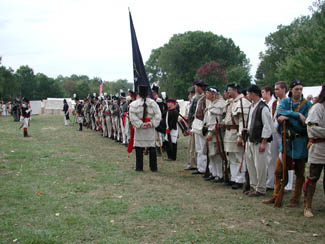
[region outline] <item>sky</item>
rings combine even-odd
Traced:
[[[16,69],[23,65],[27,65],[37,73],[42,73],[55,79],[58,75],[69,76],[73,74],[80,75],[86,75],[90,78],[98,77],[106,81],[112,81],[124,78],[133,83],[132,52],[128,8],[130,8],[138,40],[144,63],[148,60],[152,50],[160,47],[167,43],[173,35],[190,31],[209,31],[233,40],[236,45],[245,53],[251,64],[251,74],[254,78],[259,62],[259,53],[265,50],[265,37],[276,30],[278,25],[288,25],[297,17],[311,14],[310,7],[315,0],[203,0],[197,1],[185,0],[43,0],[0,0],[0,56],[2,56],[2,65]]]

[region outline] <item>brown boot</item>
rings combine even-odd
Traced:
[[[298,177],[297,175],[296,179],[294,192],[292,198],[291,198],[289,203],[285,206],[288,207],[296,207],[298,204],[301,196],[303,184],[304,184],[305,177],[303,176]]]
[[[273,194],[270,199],[262,201],[262,203],[267,204],[274,204],[278,195],[280,190],[280,186],[281,178],[283,176],[278,175],[275,175],[274,178],[274,190]]]
[[[308,218],[313,217],[312,208],[312,200],[316,187],[316,182],[308,181],[308,179],[307,178],[306,185],[306,190],[304,196],[304,216]]]

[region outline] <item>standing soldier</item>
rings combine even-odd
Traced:
[[[103,137],[107,137],[107,133],[106,120],[106,113],[105,115],[106,103],[107,101],[104,99],[101,100],[100,113],[100,118],[102,131],[102,135]]]
[[[201,80],[200,80],[195,83],[195,90],[198,95],[198,100],[193,122],[192,125],[192,133],[194,133],[195,137],[195,150],[197,154],[197,171],[196,171],[191,174],[204,174],[206,170],[207,160],[207,156],[203,153],[206,140],[202,133],[204,116],[204,112],[206,107],[206,99],[205,90],[208,86],[208,84]]]
[[[168,111],[166,117],[166,133],[165,140],[168,141],[167,152],[167,157],[168,155],[167,161],[175,161],[177,156],[177,149],[178,129],[178,123],[177,125],[178,120],[179,112],[176,108],[176,100],[170,97],[167,101]]]
[[[224,100],[220,94],[216,86],[209,86],[206,93],[207,98],[210,102],[207,107],[204,116],[204,123],[206,127],[206,133],[205,137],[207,142],[208,152],[208,156],[210,161],[209,168],[211,176],[205,180],[216,182],[218,183],[223,181],[222,156],[223,151],[220,144],[222,141],[220,137],[224,136],[217,132],[221,131],[216,129],[216,125],[222,121],[224,108],[226,104]]]
[[[69,118],[70,120],[69,115],[69,105],[67,103],[66,99],[63,100],[64,106],[63,104],[64,119],[64,124],[65,126],[69,126]]]
[[[120,108],[119,106],[120,114],[120,124],[122,137],[121,140],[123,145],[126,145],[127,143],[127,135],[125,127],[126,127],[126,123],[127,107],[128,105],[126,99],[126,94],[125,92],[121,92],[120,103]]]
[[[279,157],[276,163],[275,172],[275,178],[274,191],[271,199],[264,201],[264,203],[275,203],[275,207],[280,207],[282,203],[282,196],[280,193],[280,189],[284,186],[280,184],[284,184],[283,174],[284,162],[286,165],[286,170],[295,169],[296,180],[294,192],[287,207],[293,207],[297,205],[301,196],[303,184],[304,184],[305,164],[307,160],[308,153],[307,148],[308,139],[307,134],[307,130],[305,122],[306,118],[308,115],[308,111],[311,106],[311,102],[304,99],[302,93],[303,87],[301,81],[295,80],[290,83],[290,87],[289,97],[282,99],[277,111],[277,116],[281,133],[286,139],[285,147],[282,143],[280,150],[282,157]],[[286,151],[282,150],[285,148]]]
[[[24,137],[29,137],[28,132],[28,128],[30,125],[30,118],[31,112],[32,110],[28,99],[26,98],[24,98],[21,107],[21,111],[23,123],[24,133]]]
[[[84,114],[83,105],[81,104],[79,99],[77,97],[76,100],[76,108],[77,122],[79,125],[79,131],[82,131],[83,124],[83,120]]]
[[[116,142],[120,141],[120,136],[119,119],[119,113],[118,98],[115,96],[113,96],[112,114],[112,119],[114,131],[114,138]]]
[[[160,109],[161,113],[161,120],[159,125],[156,129],[156,151],[157,155],[161,156],[161,152],[160,149],[163,144],[166,130],[166,120],[167,106],[163,99],[159,97],[159,88],[157,85],[153,84],[152,89],[152,94],[154,99],[158,105]]]
[[[191,130],[193,119],[194,121],[194,116],[197,104],[197,98],[195,92],[195,88],[193,85],[189,90],[189,94],[188,98],[190,103],[189,106],[187,117],[187,121],[189,125],[189,129],[187,133],[185,134],[189,135],[189,142],[187,156],[187,167],[183,170],[197,170],[197,156],[195,150],[195,138],[194,133],[190,133],[190,128]]]
[[[111,114],[110,108],[111,104],[111,98],[108,94],[107,98],[106,105],[104,110],[106,123],[107,133],[107,137],[110,138],[112,137],[112,131]]]
[[[231,180],[228,185],[232,186],[232,189],[240,189],[245,181],[245,175],[244,171],[241,167],[243,163],[243,156],[244,150],[242,136],[241,134],[243,129],[246,125],[249,107],[251,103],[244,97],[244,95],[239,93],[240,86],[236,83],[232,83],[227,85],[228,89],[227,90],[229,95],[232,99],[231,103],[227,106],[226,116],[224,120],[225,133],[224,142],[225,151],[227,152],[228,160],[230,164]]]
[[[312,208],[312,199],[316,189],[316,184],[320,177],[322,172],[325,165],[324,158],[325,160],[325,85],[323,85],[318,100],[309,111],[309,114],[306,120],[308,136],[311,143],[309,150],[308,162],[310,163],[310,170],[309,175],[305,181],[304,190],[305,196],[304,203],[304,217],[313,217]],[[325,192],[325,175],[323,181],[323,187]]]
[[[13,111],[12,109],[13,113],[14,121],[17,122],[19,121],[20,117],[20,106],[21,106],[19,98],[16,97],[16,98],[13,104]]]
[[[155,143],[155,128],[159,125],[161,118],[161,113],[159,108],[157,104],[153,99],[147,98],[148,91],[148,87],[139,85],[139,92],[140,98],[131,103],[129,112],[130,116],[130,120],[135,129],[134,140],[134,145],[136,152],[136,171],[143,171],[143,152],[144,148],[149,148],[149,162],[151,171],[156,172],[157,170],[157,161]]]
[[[250,109],[248,123],[247,128],[247,132],[248,138],[245,138],[246,142],[246,147],[245,151],[246,163],[250,178],[250,185],[252,188],[252,190],[245,193],[249,196],[258,196],[265,195],[266,191],[267,172],[267,168],[270,158],[269,143],[272,139],[272,133],[273,129],[271,115],[270,110],[265,102],[261,100],[262,93],[259,87],[255,85],[252,85],[247,89],[248,97],[252,102]]]

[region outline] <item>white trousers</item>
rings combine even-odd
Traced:
[[[24,123],[23,128],[28,128],[29,126],[29,122],[30,118],[25,118],[24,116],[23,123]]]
[[[209,156],[210,163],[209,164],[209,169],[213,177],[216,177],[223,178],[222,160],[221,156],[219,154],[215,154],[217,155]]]
[[[250,186],[255,190],[262,193],[266,193],[267,166],[269,161],[270,156],[269,154],[270,152],[268,148],[269,146],[267,142],[265,150],[264,152],[259,152],[259,147],[261,144],[252,143],[248,141],[246,144],[246,152],[245,150],[246,163],[250,178]]]
[[[112,134],[112,128],[111,117],[110,116],[106,116],[106,120],[107,132],[108,137],[110,138]]]
[[[228,152],[227,155],[228,160],[230,167],[231,177],[231,181],[233,182],[240,183],[244,183],[245,181],[245,175],[244,166],[241,171],[240,173],[240,166],[242,159],[242,152]]]
[[[206,170],[207,160],[207,156],[203,154],[203,152],[206,141],[205,137],[198,134],[195,134],[195,150],[197,153],[197,167],[199,172],[204,173]]]
[[[281,143],[281,137],[277,132],[272,134],[273,139],[271,143],[269,143],[269,148],[268,146],[269,154],[269,159],[267,167],[267,176],[266,187],[269,188],[274,188],[274,175],[276,162],[279,155],[279,151]]]
[[[69,126],[69,120],[66,119],[66,115],[64,115],[64,124],[65,126]]]
[[[107,136],[107,128],[105,122],[106,122],[106,118],[105,120],[103,116],[101,121],[102,127],[102,136],[105,137]]]

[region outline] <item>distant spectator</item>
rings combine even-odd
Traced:
[[[5,102],[3,102],[2,105],[2,116],[7,116],[7,106]]]
[[[313,95],[308,95],[306,99],[307,100],[312,102],[313,98]]]

